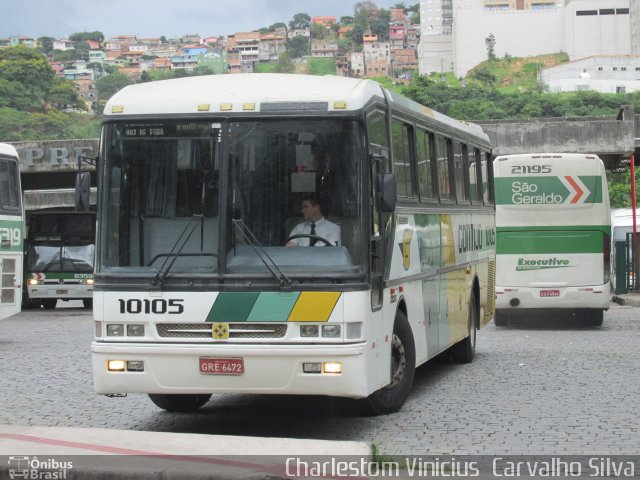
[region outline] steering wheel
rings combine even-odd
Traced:
[[[315,239],[316,241],[320,241],[324,243],[328,246],[334,246],[331,242],[324,238],[317,235],[307,234],[295,234],[297,235],[292,235],[287,238],[285,242],[286,243],[287,243],[291,240],[299,238],[304,238]]]

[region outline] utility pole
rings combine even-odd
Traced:
[[[636,203],[635,180],[634,155],[631,155],[630,159],[631,187],[632,213],[633,237],[632,235],[633,269],[633,283],[632,285],[633,289],[637,289],[638,284],[637,275],[639,270],[638,253],[637,233],[636,228],[637,228],[636,221]]]

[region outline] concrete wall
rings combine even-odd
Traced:
[[[564,50],[563,23],[563,9],[487,11],[482,7],[467,7],[454,10],[454,71],[457,76],[464,76],[471,69],[488,58],[485,39],[491,32],[495,36],[496,42],[494,50],[497,57],[502,57],[507,53],[512,56],[524,57],[548,53],[556,53]]]
[[[540,80],[546,84],[552,92],[584,90],[592,90],[604,93],[622,93],[618,90],[623,87],[626,94],[640,89],[640,56],[630,55],[623,56],[595,56],[559,65],[554,67],[543,69],[540,74]]]
[[[539,152],[567,153],[570,152],[599,154],[609,169],[623,158],[628,158],[635,150],[636,127],[635,123],[636,115],[632,106],[624,106],[618,116],[569,118],[536,119],[486,122],[477,122],[490,137],[494,155],[500,155]]]

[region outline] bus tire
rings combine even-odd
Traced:
[[[475,295],[472,291],[469,301],[468,328],[468,336],[454,345],[451,351],[453,360],[458,363],[472,363],[475,354],[477,335],[477,328],[478,322],[477,307]]]
[[[149,397],[156,406],[169,412],[192,412],[197,410],[208,402],[211,397],[211,394],[148,394]]]
[[[587,312],[586,322],[588,326],[602,326],[603,322],[604,312],[603,310],[598,310],[594,309]]]
[[[494,318],[494,322],[495,326],[500,327],[504,327],[508,326],[509,322],[509,318],[508,315],[500,313],[496,311],[495,314]]]
[[[82,299],[84,308],[89,309],[91,309],[93,305],[93,303],[92,299]]]
[[[43,299],[41,303],[44,308],[50,310],[55,309],[57,303],[57,299]]]
[[[414,339],[409,323],[405,314],[400,310],[396,312],[391,348],[391,383],[371,394],[366,400],[366,404],[368,412],[376,415],[393,413],[399,410],[408,398],[414,381],[416,358]]]

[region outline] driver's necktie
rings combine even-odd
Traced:
[[[315,223],[312,223],[311,225],[311,229],[310,234],[312,235],[316,235],[315,227]],[[317,240],[316,238],[310,238],[309,246],[313,246],[316,244]]]

